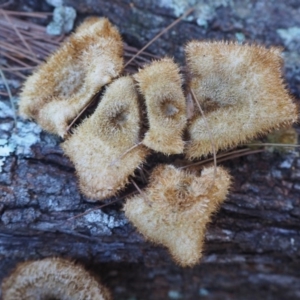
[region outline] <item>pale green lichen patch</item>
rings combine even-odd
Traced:
[[[196,20],[197,24],[201,26],[207,27],[209,21],[215,17],[217,8],[231,6],[233,1],[229,0],[216,0],[207,2],[203,0],[199,1],[195,0],[164,0],[159,3],[163,7],[172,9],[175,15],[175,16],[179,17],[185,12],[192,7],[194,8],[193,16],[186,17],[190,21]]]
[[[46,0],[47,3],[52,6],[57,7],[62,6],[64,1],[62,0]]]
[[[13,154],[27,156],[27,157],[32,155],[31,146],[39,142],[40,138],[41,128],[35,123],[28,121],[25,122],[17,119],[17,124],[14,124],[13,118],[14,116],[14,111],[6,102],[2,101],[0,103],[0,164],[0,172],[2,171],[2,167],[4,164],[7,157]]]
[[[169,299],[173,299],[174,300],[179,299],[183,299],[183,296],[179,291],[171,290],[168,292],[168,295]]]
[[[91,235],[95,236],[104,235],[111,235],[113,229],[124,226],[127,222],[127,220],[118,216],[109,215],[105,213],[100,210],[93,210],[88,213],[81,218],[77,220],[75,227],[77,227],[77,229],[87,229],[89,230]]]
[[[297,77],[299,76],[300,64],[300,51],[299,53],[300,45],[300,27],[288,27],[290,28],[283,29],[279,29],[277,30],[277,34],[279,35],[283,42],[285,47],[286,48],[284,54],[283,52],[283,56],[285,63],[285,69],[291,70],[292,74],[292,81],[296,81],[297,83]]]
[[[277,31],[278,35],[282,38],[283,41],[285,46],[291,50],[293,50],[295,46],[299,45],[298,46],[297,48],[299,49],[300,43],[300,27],[289,27],[291,28],[283,29],[278,29]]]
[[[53,14],[53,20],[47,27],[47,33],[50,35],[60,35],[64,33],[68,33],[73,29],[74,23],[76,16],[76,11],[74,8],[65,6],[58,6],[54,9]]]

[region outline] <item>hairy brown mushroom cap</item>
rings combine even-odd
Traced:
[[[69,123],[102,87],[110,82],[119,75],[123,68],[123,43],[117,29],[105,18],[100,18],[92,17],[83,23],[67,41],[38,68],[36,72],[27,79],[24,85],[20,98],[20,113],[23,117],[36,120],[44,129],[62,136],[66,135],[66,129]]]
[[[195,94],[196,98],[203,110],[210,130],[208,130],[204,118],[198,110],[188,127],[188,132],[191,140],[187,147],[186,154],[190,159],[208,154],[212,151],[211,142],[212,137],[216,146],[216,150],[229,148],[253,138],[259,134],[266,133],[276,128],[291,124],[297,120],[297,109],[284,85],[281,75],[282,60],[279,49],[275,48],[267,49],[261,46],[249,45],[241,45],[233,43],[217,42],[206,42],[192,41],[186,45],[186,58],[191,80],[188,84]],[[193,106],[197,108],[197,103]]]
[[[203,169],[201,176],[178,169],[170,165],[160,165],[156,167],[151,175],[150,182],[144,193],[128,199],[124,207],[125,214],[138,230],[141,233],[148,239],[156,243],[166,246],[177,263],[183,266],[192,266],[199,262],[202,255],[202,251],[206,226],[210,220],[211,216],[225,199],[230,185],[230,177],[226,170],[220,167],[217,168],[216,178],[214,178],[214,167]]]
[[[2,284],[2,292],[3,300],[26,300],[30,299],[41,300],[57,299],[64,300],[110,300],[111,297],[107,289],[103,286],[82,267],[68,260],[59,258],[47,258],[42,260],[25,262],[18,265],[11,275],[5,279]]]
[[[85,195],[95,200],[100,200],[115,195],[119,190],[123,189],[128,182],[128,177],[134,174],[135,169],[144,161],[148,151],[145,146],[141,145],[135,146],[139,143],[140,133],[140,112],[137,93],[132,77],[121,77],[108,86],[101,101],[93,115],[84,121],[75,131],[73,135],[62,144],[62,148],[74,163],[77,173],[81,190]],[[126,152],[132,147],[135,147],[127,155]]]
[[[147,114],[149,122],[149,129],[146,133],[143,143],[148,147],[154,150],[169,155],[183,153],[184,143],[182,139],[182,134],[186,124],[186,103],[181,86],[182,82],[178,66],[174,63],[172,59],[164,58],[164,59],[153,62],[133,76],[137,80],[140,92],[144,96],[146,103]]]

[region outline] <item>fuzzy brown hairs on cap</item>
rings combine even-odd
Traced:
[[[86,20],[62,45],[58,50],[47,59],[46,63],[42,64],[25,82],[20,96],[19,112],[23,117],[35,120],[46,130],[59,135],[63,137],[66,133],[67,126],[80,111],[102,87],[110,82],[122,72],[123,68],[123,45],[121,37],[117,29],[105,18],[92,17]]]
[[[240,45],[235,43],[215,42],[207,42],[191,41],[185,48],[187,64],[191,80],[188,84],[189,89],[192,89],[203,110],[216,146],[216,150],[229,148],[277,128],[290,125],[296,121],[298,116],[297,109],[285,87],[281,74],[282,60],[279,49],[275,48],[267,49],[261,46],[249,45]],[[186,156],[191,159],[211,153],[211,139],[206,127],[204,118],[198,110],[188,126],[188,131],[191,142],[187,145]]]
[[[111,296],[107,289],[103,286],[81,266],[65,259],[59,258],[47,258],[42,260],[25,262],[18,265],[9,277],[5,278],[2,284],[2,292],[3,300],[26,300],[30,299],[43,300],[55,299],[66,300],[111,300]]]
[[[81,191],[88,197],[94,200],[100,200],[117,194],[128,182],[128,177],[134,174],[135,169],[144,161],[149,151],[142,145],[138,145],[140,137],[140,110],[138,100],[138,95],[132,78],[128,76],[117,79],[107,87],[103,97],[95,112],[80,125],[76,129],[73,135],[62,144],[62,148],[70,159],[74,163],[78,177]],[[135,147],[126,155],[124,155],[128,149]]]
[[[186,103],[182,88],[182,80],[179,71],[179,67],[169,58],[165,58],[158,61],[155,61],[139,71],[134,77],[138,84],[140,92],[145,98],[147,114],[149,122],[149,130],[147,131],[143,140],[143,144],[154,150],[168,155],[173,154],[178,154],[183,152],[184,144],[182,137],[183,131],[186,125]]]
[[[229,189],[231,180],[230,176],[226,170],[220,167],[217,168],[216,178],[214,178],[214,168],[210,167],[203,170],[201,176],[178,169],[171,165],[158,165],[151,175],[149,184],[145,191],[145,195],[141,194],[128,199],[124,207],[125,215],[145,238],[155,243],[161,244],[167,247],[175,261],[182,266],[192,266],[199,262],[202,255],[203,244],[207,224],[210,220],[211,216],[225,199]]]

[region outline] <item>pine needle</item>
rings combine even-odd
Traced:
[[[192,8],[187,11],[180,17],[178,18],[168,26],[165,28],[151,40],[141,49],[125,64],[125,67],[129,65],[132,61],[151,45],[155,41],[162,35],[168,31],[173,27],[178,24],[181,20],[191,13],[194,9],[195,8]]]
[[[212,149],[214,166],[214,180],[215,182],[215,180],[217,173],[217,162],[216,149],[214,140],[212,132],[210,127],[205,116],[204,112],[201,107],[199,102],[195,94],[191,88],[190,91],[190,92],[193,99],[197,105],[202,116],[204,120],[204,122],[210,138],[210,141]],[[214,186],[214,182],[213,183]]]
[[[0,67],[0,74],[6,89],[10,100],[11,105],[13,112],[14,115],[13,116],[14,120],[15,128],[17,128],[16,110],[13,100],[13,97],[9,86],[4,73]]]

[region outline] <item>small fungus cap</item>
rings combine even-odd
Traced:
[[[132,78],[128,76],[126,77],[120,77],[108,86],[100,103],[94,113],[75,129],[74,133],[61,145],[66,155],[70,158],[74,165],[79,179],[80,188],[83,193],[92,200],[101,200],[116,194],[127,185],[129,176],[133,175],[136,168],[143,163],[148,153],[146,147],[140,144],[140,110],[137,92]],[[132,150],[127,154],[125,153],[130,149]]]
[[[9,277],[5,278],[2,284],[2,288],[3,300],[25,300],[29,299],[44,300],[54,299],[67,300],[110,300],[111,298],[107,289],[103,286],[81,266],[72,262],[71,261],[59,258],[47,258],[42,260],[25,262],[18,265]]]
[[[211,140],[213,139],[217,150],[233,147],[255,137],[260,134],[264,134],[274,129],[290,125],[297,120],[298,114],[296,107],[283,82],[281,73],[282,61],[279,49],[275,48],[268,49],[261,46],[251,45],[240,45],[235,43],[215,42],[207,42],[191,41],[185,48],[189,77],[188,88],[194,92],[197,102],[203,109],[206,121],[198,109],[188,127],[188,133],[191,141],[187,144],[186,155],[191,159],[212,153]],[[210,129],[207,129],[206,120]]]
[[[203,169],[201,176],[198,176],[192,173],[178,169],[170,165],[160,165],[156,167],[151,175],[150,182],[144,193],[128,199],[124,207],[125,214],[141,234],[147,239],[155,243],[161,244],[167,247],[175,261],[182,266],[192,266],[199,262],[201,258],[206,227],[211,218],[211,216],[225,199],[230,186],[231,178],[225,169],[218,167],[216,176],[214,179],[214,167]]]
[[[21,116],[35,120],[46,130],[61,136],[65,135],[68,124],[103,86],[109,83],[123,71],[123,44],[118,30],[105,18],[98,18],[94,17],[88,19],[79,26],[76,30],[47,60],[44,64],[40,65],[36,71],[28,78],[24,84],[23,89],[20,95],[20,104],[19,111]]]
[[[138,84],[140,92],[145,99],[147,115],[149,122],[149,129],[146,133],[143,142],[146,146],[154,150],[168,155],[173,154],[178,154],[183,152],[184,144],[182,137],[183,131],[186,125],[186,101],[181,87],[182,83],[179,67],[169,58],[165,58],[158,61],[153,62],[139,71],[134,77]]]

